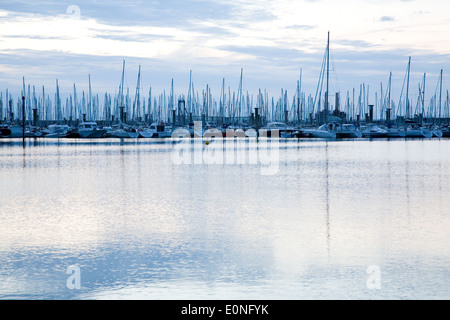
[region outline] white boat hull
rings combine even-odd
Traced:
[[[152,138],[154,134],[152,133],[154,132],[150,132],[142,131],[138,133],[139,135],[139,137],[144,138]]]
[[[311,130],[304,130],[303,132],[306,134],[311,135],[311,137],[315,138],[332,139],[336,139],[336,133],[334,132],[323,130],[313,129],[309,129]]]

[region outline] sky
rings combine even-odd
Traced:
[[[154,93],[169,91],[173,78],[175,94],[188,94],[190,70],[195,90],[201,92],[208,84],[214,96],[219,96],[224,78],[226,88],[237,92],[242,68],[243,72],[243,90],[256,95],[260,89],[277,98],[283,88],[293,97],[301,74],[302,89],[307,94],[315,94],[327,43],[327,36],[330,31],[330,93],[339,91],[343,95],[355,88],[358,94],[362,83],[370,88],[370,99],[375,100],[375,93],[386,89],[391,71],[393,99],[400,96],[409,58],[411,56],[411,98],[418,94],[418,86],[426,72],[428,98],[436,92],[440,71],[444,70],[444,93],[448,86],[446,71],[450,69],[450,2],[446,0],[281,0],[274,1],[222,0],[109,1],[103,0],[59,1],[0,1],[0,92],[8,90],[19,95],[24,77],[26,83],[55,93],[57,78],[62,93],[70,94],[75,83],[80,90],[87,90],[90,74],[93,93],[117,92],[121,81],[122,64],[125,59],[125,85],[132,93],[136,90],[138,71],[141,64],[141,90],[145,96],[151,86]]]

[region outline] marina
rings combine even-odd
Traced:
[[[427,107],[425,93],[426,73],[418,86],[417,101],[414,111],[410,88],[411,57],[409,57],[403,86],[397,105],[391,96],[392,72],[389,76],[387,90],[383,93],[383,83],[375,96],[375,103],[369,102],[369,86],[361,85],[358,101],[355,103],[355,88],[351,102],[349,90],[343,104],[341,100],[341,92],[330,93],[330,33],[328,39],[316,93],[307,95],[302,90],[302,69],[294,96],[289,98],[287,90],[282,89],[276,104],[273,96],[270,100],[267,92],[260,89],[256,99],[243,89],[243,68],[241,73],[237,92],[231,93],[231,88],[226,89],[224,78],[219,99],[214,98],[209,85],[200,92],[195,90],[191,71],[187,94],[175,95],[173,79],[168,97],[165,91],[157,97],[152,97],[151,86],[148,97],[142,97],[141,65],[138,74],[135,94],[133,99],[127,86],[125,95],[125,59],[118,92],[113,96],[107,92],[101,105],[99,95],[92,94],[90,74],[88,94],[83,91],[81,101],[77,96],[77,87],[73,84],[73,93],[66,98],[66,104],[62,103],[57,79],[54,101],[47,95],[44,86],[40,98],[34,86],[26,85],[24,77],[22,92],[16,103],[7,89],[5,99],[0,92],[0,138],[23,138],[25,125],[25,138],[168,138],[178,129],[188,129],[194,138],[194,126],[202,125],[195,136],[203,136],[207,130],[218,130],[224,137],[239,136],[250,137],[246,133],[272,137],[271,132],[276,129],[274,137],[293,138],[306,137],[332,139],[347,138],[441,138],[450,136],[450,102],[448,90],[444,99],[443,74],[441,70],[436,89]],[[334,106],[330,101],[334,97]],[[53,132],[58,125],[58,132]]]

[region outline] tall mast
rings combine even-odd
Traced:
[[[56,119],[54,119],[58,121],[62,120],[61,109],[61,104],[59,88],[58,79],[56,79],[56,103],[55,107],[56,109],[56,113],[55,115]]]
[[[302,115],[301,104],[301,94],[302,76],[302,69],[300,69],[300,77],[299,82],[297,88],[298,88],[297,97],[297,103],[298,119],[299,125],[301,122]]]
[[[409,85],[410,71],[411,57],[409,57],[408,67],[407,74],[407,83],[406,100],[406,118],[410,118],[410,111],[409,94]]]
[[[439,107],[439,125],[441,121],[441,110],[442,94],[442,85],[443,75],[443,71],[441,68],[440,79],[440,90]]]
[[[78,113],[77,95],[76,92],[76,85],[74,82],[73,86],[74,94],[73,101],[74,99],[74,113],[75,119],[78,119],[79,114]]]
[[[139,120],[140,115],[141,117],[140,110],[140,96],[141,78],[141,65],[139,65],[138,77],[137,82],[135,98],[135,109],[137,110],[133,110],[133,120]]]
[[[392,108],[391,107],[391,91],[392,81],[391,83],[392,79],[392,72],[390,72],[389,83],[389,89],[388,93],[389,91],[388,100],[388,109]]]
[[[124,107],[124,97],[123,93],[124,89],[124,76],[125,64],[125,60],[123,60],[123,69],[121,79],[121,81],[119,93],[120,97],[120,106],[118,107]]]
[[[238,99],[239,99],[238,119],[239,122],[239,117],[241,116],[242,98],[243,92],[242,94],[243,86],[243,70],[241,67],[241,71],[240,80],[238,93],[239,95]]]
[[[192,111],[192,98],[191,94],[192,86],[192,70],[190,70],[190,74],[189,87],[187,100],[188,108],[188,112],[191,113]]]
[[[225,78],[223,78],[222,85],[222,98],[221,113],[222,121],[223,123],[223,119],[225,116],[225,102],[226,98],[225,87]]]
[[[88,111],[88,120],[94,120],[96,119],[92,119],[92,99],[91,84],[90,73],[89,75],[89,94]]]
[[[426,81],[426,73],[424,73],[423,85],[422,92],[422,109],[421,114],[422,112],[422,118],[424,114],[425,102],[425,89],[426,85],[425,87]]]
[[[327,118],[328,114],[328,104],[329,86],[329,62],[330,44],[330,32],[328,32],[327,51],[327,77],[326,86],[325,105],[325,115]]]

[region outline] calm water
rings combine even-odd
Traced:
[[[29,140],[24,151],[19,140],[0,140],[0,299],[341,299],[450,299],[450,140],[314,141],[283,141],[266,147],[250,142],[233,146],[234,152],[224,152],[222,162],[212,163],[211,156],[219,156],[217,144],[199,144],[200,156],[171,142],[105,140],[92,141],[70,140]],[[216,145],[215,154],[206,153]]]

